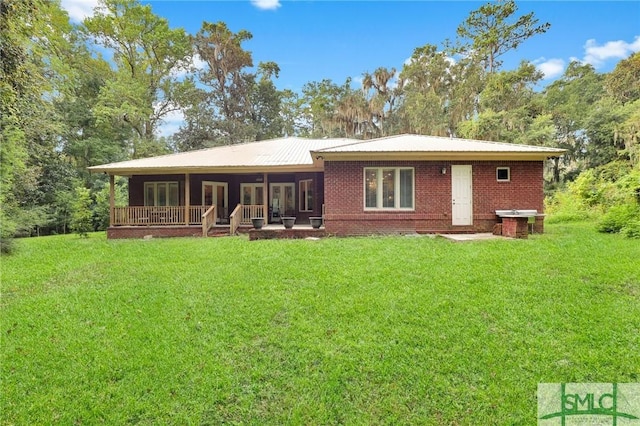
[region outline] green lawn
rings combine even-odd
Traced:
[[[308,240],[276,240],[249,242],[244,237],[107,241],[105,235],[48,237],[18,240],[16,255],[2,258],[0,418],[3,424],[366,424],[536,424],[536,389],[539,382],[640,382],[640,242],[597,232],[588,224],[558,224],[527,240],[500,240],[454,243],[438,238],[385,237]]]

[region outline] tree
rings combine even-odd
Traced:
[[[135,133],[137,137],[131,138],[131,157],[137,158],[162,152],[167,148],[159,145],[154,139],[156,131],[163,118],[172,112],[180,109],[181,102],[193,88],[193,82],[188,79],[179,80],[177,76],[188,68],[192,55],[191,43],[188,36],[182,28],[170,29],[167,20],[152,13],[151,6],[139,4],[137,0],[103,0],[92,17],[85,19],[84,23],[87,33],[100,45],[114,51],[113,61],[116,67],[114,78],[110,79],[100,90],[99,103],[93,110],[98,118],[110,123],[125,122]]]
[[[480,139],[521,143],[531,143],[528,135],[534,122],[539,126],[544,126],[540,121],[535,122],[536,117],[541,114],[541,107],[534,101],[535,95],[532,87],[542,78],[542,74],[530,63],[524,61],[516,71],[501,71],[489,75],[485,86],[479,96],[479,108],[477,116],[463,123],[459,127],[460,133],[466,137]]]
[[[636,101],[640,99],[640,52],[636,52],[626,59],[621,60],[616,66],[614,70],[605,77],[605,85],[610,95],[623,104]]]
[[[548,86],[543,92],[543,107],[546,113],[551,114],[556,129],[555,146],[568,150],[563,157],[563,166],[569,171],[579,172],[587,150],[588,137],[586,130],[586,120],[594,106],[605,94],[603,83],[603,76],[597,73],[591,65],[572,61],[567,68],[563,76]],[[560,162],[556,159],[554,169],[554,175],[557,182],[560,177]]]
[[[619,143],[620,140],[624,145],[621,154],[626,155],[633,166],[640,170],[640,99],[630,103],[625,104],[626,120],[624,121],[615,135],[615,142]]]
[[[614,144],[620,149],[619,153],[628,158],[631,163],[636,166],[640,164],[640,53],[635,53],[626,59],[620,61],[616,66],[614,70],[605,77],[605,86],[610,96],[611,96],[623,106],[621,112],[625,120],[615,126],[614,135]]]
[[[468,18],[458,27],[457,34],[460,39],[459,52],[466,54],[473,52],[481,56],[487,70],[491,73],[496,71],[501,64],[499,58],[507,52],[516,48],[522,43],[532,36],[546,32],[550,26],[549,22],[538,26],[538,21],[533,12],[518,17],[514,15],[518,9],[515,0],[497,0],[499,1],[484,4],[479,9],[472,11]]]
[[[345,92],[349,92],[350,80],[347,80],[344,85],[339,86],[329,79],[325,79],[319,82],[314,81],[305,84],[302,88],[302,103],[301,107],[303,111],[301,119],[304,123],[303,135],[313,137],[336,137],[341,134],[340,127],[335,120],[335,115],[338,107],[338,103]]]
[[[34,226],[48,222],[48,213],[38,207],[40,188],[48,159],[55,158],[58,145],[58,136],[65,126],[52,104],[67,93],[66,82],[73,73],[63,55],[68,51],[73,30],[68,21],[68,17],[60,8],[58,3],[39,0],[14,1],[0,2],[0,25],[1,29],[0,60],[0,192],[2,239],[6,242],[19,229],[29,230]],[[42,212],[42,217],[38,217],[34,212]]]
[[[242,70],[253,65],[251,53],[243,49],[241,44],[252,38],[252,34],[244,29],[235,34],[228,28],[224,22],[210,23],[205,21],[193,40],[198,55],[207,63],[208,67],[200,72],[200,80],[212,88],[211,96],[215,99],[213,103],[220,111],[220,115],[229,120],[241,119],[244,114],[249,110],[250,83],[247,75]]]
[[[408,131],[417,133],[444,136],[452,136],[456,135],[458,124],[474,115],[477,109],[477,97],[482,88],[484,77],[484,73],[476,57],[472,55],[456,61],[444,51],[438,50],[437,46],[428,44],[415,49],[409,62],[403,68],[400,77],[404,84],[404,101],[400,108],[399,112],[402,116]]]
[[[256,133],[255,140],[263,140],[283,136],[285,123],[281,111],[281,104],[286,93],[278,90],[272,80],[273,76],[277,78],[280,71],[279,66],[274,62],[266,62],[258,64],[258,71],[251,91],[250,102],[251,108],[250,117]]]
[[[69,81],[66,96],[57,100],[54,104],[57,112],[65,124],[61,133],[59,145],[63,153],[67,155],[86,184],[89,185],[91,180],[87,167],[110,162],[128,159],[127,144],[133,135],[132,128],[122,121],[112,121],[98,120],[93,111],[99,107],[100,94],[108,81],[114,77],[114,73],[106,62],[100,58],[93,57],[86,49],[78,47],[69,52],[67,61],[72,65],[75,71]]]
[[[396,111],[398,99],[400,98],[404,87],[404,80],[400,79],[394,82],[393,80],[396,76],[396,68],[389,69],[382,67],[375,69],[374,74],[364,73],[362,85],[369,106],[368,108],[371,114],[370,124],[374,135],[386,136],[389,130],[385,124],[388,118],[392,116]]]
[[[92,203],[89,189],[82,187],[76,187],[76,198],[73,204],[73,208],[71,222],[71,229],[76,233],[85,238],[89,232],[93,231],[91,205]]]
[[[176,137],[179,147],[189,148],[238,143],[283,136],[285,123],[281,113],[282,100],[291,93],[277,90],[272,80],[278,77],[281,68],[274,62],[259,63],[255,72],[250,72],[253,65],[251,53],[243,49],[242,43],[252,38],[251,32],[244,30],[234,33],[222,22],[215,23],[203,22],[202,27],[192,39],[195,50],[200,58],[206,63],[206,67],[198,72],[198,79],[205,87],[197,91],[185,113],[185,125],[181,127]]]

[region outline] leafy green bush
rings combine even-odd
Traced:
[[[97,185],[94,193],[95,203],[93,207],[93,222],[95,230],[105,230],[109,227],[110,213],[110,187],[108,182],[104,182]],[[126,179],[118,179],[115,183],[114,191],[115,199],[115,206],[126,206],[128,202],[127,183]]]
[[[5,254],[10,254],[14,248],[14,244],[15,224],[13,221],[8,219],[4,213],[5,212],[0,211],[0,253]]]
[[[574,182],[570,183],[568,187],[569,191],[574,194],[580,202],[585,204],[588,206],[594,206],[603,202],[603,186],[596,176],[594,169],[590,169],[581,173]]]
[[[636,220],[631,222],[621,229],[621,234],[628,238],[640,239],[640,220]]]
[[[561,223],[583,221],[587,219],[593,219],[599,216],[600,212],[593,207],[589,207],[570,185],[545,199],[545,212],[548,216],[544,221],[548,223]]]
[[[82,187],[78,187],[76,190],[76,199],[73,204],[73,209],[71,221],[71,229],[76,233],[82,236],[86,237],[88,233],[93,231],[92,215],[91,206],[92,203],[89,189]]]
[[[550,223],[577,221],[588,219],[594,220],[599,218],[606,212],[599,226],[603,232],[618,232],[636,215],[632,212],[640,207],[640,170],[631,170],[627,162],[615,161],[602,166],[582,172],[576,179],[546,198],[545,203],[545,210],[549,217],[545,220]]]
[[[622,204],[611,207],[605,214],[600,221],[597,226],[598,231],[603,232],[615,233],[619,232],[633,222],[640,220],[640,208],[637,204],[628,203]]]

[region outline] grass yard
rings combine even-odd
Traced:
[[[536,424],[536,386],[542,382],[640,382],[640,242],[596,232],[591,224],[547,225],[547,233],[524,240],[500,240],[454,243],[439,238],[381,237],[340,239],[247,241],[244,237],[107,241],[105,235],[48,237],[18,240],[16,255],[2,258],[0,419],[3,424],[335,424]]]

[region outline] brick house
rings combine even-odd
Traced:
[[[496,214],[497,210],[532,210],[543,213],[543,170],[546,159],[563,155],[561,149],[472,140],[412,135],[400,135],[369,140],[282,138],[90,167],[91,172],[103,172],[110,175],[111,189],[109,238],[139,237],[144,235],[171,236],[208,234],[210,227],[219,227],[233,233],[240,227],[250,227],[252,217],[263,217],[267,224],[280,223],[282,217],[295,216],[297,225],[308,224],[311,217],[323,217],[324,232],[333,235],[354,235],[388,233],[433,233],[490,232],[501,219]],[[114,203],[114,179],[116,175],[129,177],[129,206],[116,207]]]

